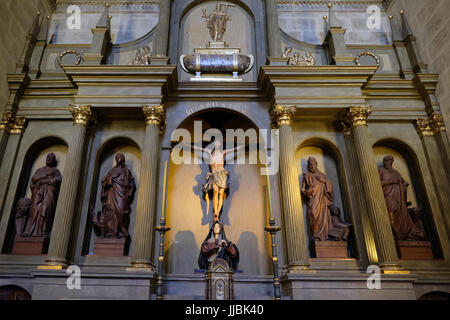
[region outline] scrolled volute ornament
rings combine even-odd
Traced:
[[[142,107],[142,111],[143,111],[145,117],[145,121],[147,125],[155,125],[159,127],[161,132],[163,131],[165,127],[165,123],[166,115],[164,105],[145,105],[145,103]]]
[[[274,106],[271,111],[271,115],[272,121],[273,126],[277,128],[283,125],[290,125],[293,118],[296,112],[296,106],[294,105],[274,105]]]
[[[96,116],[94,111],[91,107],[90,105],[69,105],[69,109],[73,117],[74,124],[80,124],[86,126],[90,125],[94,123],[96,119]]]
[[[347,127],[352,128],[363,125],[366,126],[367,124],[367,120],[369,116],[372,112],[372,108],[369,104],[365,106],[352,106],[347,109],[341,116],[341,120],[346,126]]]

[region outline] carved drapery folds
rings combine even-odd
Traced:
[[[0,130],[4,130],[10,134],[21,134],[25,131],[26,123],[26,118],[24,117],[18,117],[12,112],[8,111],[3,114],[3,117],[1,122],[0,123]]]
[[[146,125],[155,125],[159,127],[161,133],[164,130],[165,126],[165,121],[166,117],[164,105],[143,105],[142,109],[144,114],[145,118]]]
[[[274,106],[271,111],[272,123],[275,128],[279,128],[281,126],[285,124],[290,125],[295,114],[296,110],[296,106],[294,105],[274,105]]]

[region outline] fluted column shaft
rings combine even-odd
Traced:
[[[347,127],[344,131],[344,138],[347,148],[347,152],[349,155],[350,160],[350,164],[354,178],[354,185],[356,193],[355,197],[358,202],[359,206],[359,210],[361,210],[360,218],[362,226],[362,232],[364,239],[367,258],[369,264],[373,264],[377,262],[377,256],[376,247],[374,243],[373,233],[371,228],[370,221],[367,212],[368,211],[365,203],[363,186],[364,182],[361,176],[361,172],[355,150],[353,139],[351,135],[351,131]],[[360,230],[355,230],[356,233]]]
[[[284,229],[287,251],[287,256],[288,266],[291,270],[300,269],[307,269],[309,265],[308,260],[307,245],[300,193],[297,169],[295,163],[292,136],[292,130],[290,124],[291,119],[295,112],[295,106],[284,106],[276,105],[272,111],[275,126],[279,128],[279,148],[280,170],[282,201]]]
[[[367,118],[371,112],[371,107],[351,107],[346,114],[346,122],[352,129],[355,151],[361,173],[363,190],[366,204],[371,222],[373,234],[377,251],[378,261],[379,265],[384,269],[397,269],[400,267],[396,250],[395,243],[390,223],[387,209],[376,162],[368,132],[367,123]]]
[[[165,116],[165,111],[163,105],[151,106],[143,105],[143,111],[146,117],[146,131],[142,158],[138,198],[136,222],[134,234],[134,245],[132,262],[132,266],[136,268],[153,268],[152,256],[154,225],[156,206],[157,175],[159,148],[159,133],[164,126]]]
[[[75,209],[83,159],[83,153],[87,126],[94,116],[90,106],[72,106],[70,109],[74,117],[74,123],[72,133],[63,173],[61,186],[55,213],[48,252],[48,256],[46,260],[47,264],[52,265],[64,266],[67,265],[67,255],[73,217]]]
[[[281,57],[281,41],[279,28],[278,15],[276,0],[265,0],[266,14],[266,24],[268,47],[268,52],[270,57]]]
[[[448,191],[450,187],[450,185],[445,168],[450,165],[445,161],[447,156],[446,143],[448,144],[448,139],[445,138],[447,137],[437,136],[443,134],[443,122],[436,119],[436,115],[432,115],[429,119],[416,119],[416,125],[417,131],[421,138],[426,157],[438,198],[439,205],[444,217],[445,224],[448,232],[450,232],[450,196]]]
[[[172,0],[160,0],[160,7],[158,27],[158,35],[155,40],[155,54],[158,56],[167,56],[170,24],[171,4]]]

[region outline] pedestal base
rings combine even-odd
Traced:
[[[314,241],[313,245],[315,249],[316,258],[348,258],[347,245],[347,241]]]
[[[431,243],[428,241],[397,241],[397,247],[400,258],[404,260],[430,260],[435,259],[432,250]]]
[[[219,258],[215,258],[212,262],[209,269],[206,272],[206,278],[208,285],[207,296],[208,300],[233,300],[233,273],[225,260]]]
[[[126,239],[100,239],[94,241],[94,256],[113,257],[121,257],[128,254],[126,248]]]
[[[14,241],[12,252],[13,255],[40,255],[45,254],[47,249],[48,243],[48,239],[44,239],[43,237],[16,237]]]

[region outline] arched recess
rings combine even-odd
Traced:
[[[133,201],[130,206],[130,222],[129,229],[131,242],[126,244],[128,253],[132,252],[133,242],[133,233],[137,209],[137,195],[139,188],[139,184],[141,161],[141,152],[137,143],[130,138],[126,137],[114,137],[101,145],[97,151],[95,163],[93,179],[89,204],[92,205],[96,213],[102,210],[102,204],[100,199],[101,195],[101,181],[116,164],[114,156],[118,153],[123,153],[125,157],[125,164],[133,175],[136,186],[136,190]],[[82,255],[94,254],[94,241],[98,238],[93,229],[93,225],[90,214],[87,214],[86,228],[84,236]]]
[[[30,185],[31,179],[36,170],[46,165],[46,158],[49,153],[55,153],[58,168],[64,180],[63,174],[68,147],[67,143],[61,138],[53,136],[48,137],[44,137],[36,141],[30,146],[25,155],[17,189],[8,224],[7,232],[2,250],[3,253],[10,253],[13,247],[15,234],[15,222],[16,206],[17,200],[23,197],[27,197],[31,199],[31,194]]]
[[[408,208],[418,208],[422,213],[422,218],[425,231],[426,240],[431,241],[433,250],[433,254],[435,258],[442,258],[442,252],[436,229],[433,220],[431,207],[428,199],[422,172],[416,153],[412,147],[401,141],[394,138],[386,138],[376,142],[373,146],[375,157],[379,168],[383,166],[383,157],[389,155],[394,157],[393,169],[397,170],[402,176],[404,180],[409,183],[407,190],[407,200],[412,203]]]
[[[202,17],[203,13],[202,10],[206,9],[207,14],[211,13],[219,2],[212,0],[202,1],[193,1],[186,6],[180,16],[179,23],[178,41],[177,62],[182,54],[193,54],[195,48],[204,48],[206,43],[211,40],[207,26],[206,20]],[[223,40],[229,44],[229,48],[239,48],[242,54],[251,55],[258,61],[258,56],[256,39],[255,20],[253,12],[243,1],[229,0],[220,3],[228,3],[234,7],[228,7],[228,12],[232,20],[227,22]],[[256,65],[247,73],[242,75],[243,81],[257,81],[257,75],[258,69]],[[179,71],[179,78],[182,81],[188,81],[193,75],[187,74],[180,66]]]
[[[8,285],[4,286],[0,286],[0,301],[5,300],[31,300],[31,295],[24,289],[18,286],[12,285]]]
[[[433,291],[425,294],[418,298],[418,300],[427,300],[431,301],[432,300],[436,300],[449,301],[450,299],[450,293],[441,291]]]
[[[210,170],[207,163],[177,164],[170,160],[169,168],[167,200],[167,225],[172,228],[166,237],[165,267],[168,274],[193,274],[195,269],[199,269],[197,261],[201,245],[207,235],[213,220],[213,208],[212,197],[203,195],[202,186],[206,182],[205,177]],[[238,246],[240,253],[239,269],[245,274],[258,275],[266,275],[271,273],[269,253],[270,251],[268,235],[264,230],[269,214],[266,202],[266,177],[260,175],[260,166],[258,162],[252,164],[248,161],[258,150],[250,151],[246,150],[245,154],[246,160],[244,165],[240,163],[241,158],[235,158],[235,164],[225,163],[225,168],[229,173],[230,184],[228,193],[226,193],[220,221],[224,224],[227,238]],[[225,148],[227,143],[225,129],[240,129],[245,130],[252,129],[257,133],[257,127],[245,116],[235,111],[220,109],[208,109],[192,115],[183,121],[177,128],[188,131],[193,142],[198,142],[203,139],[194,135],[194,121],[201,121],[200,134],[210,128],[217,128],[223,132]],[[210,142],[203,141],[202,146],[206,147]],[[184,139],[175,139],[174,145]],[[192,161],[195,156],[190,154]]]
[[[334,204],[339,208],[341,213],[340,217],[341,221],[352,224],[350,235],[348,241],[348,257],[353,258],[357,258],[357,251],[354,233],[354,228],[355,224],[349,210],[349,200],[348,189],[344,169],[342,156],[338,148],[330,141],[323,138],[313,137],[301,142],[296,151],[295,157],[297,165],[299,184],[301,189],[304,172],[308,172],[307,165],[307,161],[310,156],[316,158],[319,170],[324,173],[333,184]],[[305,199],[302,196],[302,204],[305,226],[307,229],[308,240],[312,240],[312,235],[308,217]],[[310,249],[310,255],[313,257],[314,250]]]

